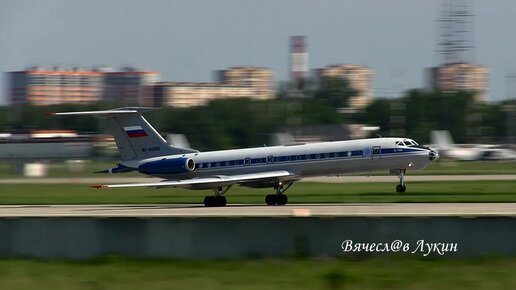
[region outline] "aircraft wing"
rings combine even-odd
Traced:
[[[166,180],[158,182],[121,184],[103,185],[96,185],[91,187],[96,189],[109,188],[138,187],[154,187],[158,188],[165,187],[190,188],[205,189],[226,186],[234,184],[240,184],[271,181],[278,179],[286,179],[289,177],[294,177],[295,175],[287,171],[270,171],[272,172],[267,172],[233,175],[218,175],[207,177],[202,177],[183,180]]]

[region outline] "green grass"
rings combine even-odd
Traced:
[[[296,260],[288,259],[228,261],[169,261],[110,258],[87,262],[51,262],[20,260],[0,260],[0,289],[18,290],[29,289],[82,289],[86,290],[107,289],[145,289],[149,290],[158,289],[280,289],[349,289],[416,289],[420,290],[451,289],[516,289],[516,258],[452,259],[441,259],[435,260],[410,257],[385,257],[359,261],[339,260]]]
[[[335,203],[358,202],[516,202],[516,181],[465,181],[413,182],[407,183],[407,193],[396,193],[394,189],[397,181],[393,176],[393,183],[316,183],[302,182],[294,184],[288,192],[289,198],[289,203]],[[160,203],[201,203],[204,196],[210,194],[212,191],[196,191],[181,189],[126,188],[95,190],[84,184],[4,184],[0,192],[0,204],[93,204],[126,203],[132,204],[143,203],[151,204]],[[272,192],[272,189],[252,189],[241,187],[234,187],[227,193],[228,203],[263,203],[265,195]]]
[[[465,175],[510,174],[516,174],[516,161],[464,161],[442,160],[439,161],[431,164],[426,168],[422,170],[411,171],[410,175]]]
[[[493,174],[516,174],[516,162],[512,161],[462,161],[441,160],[431,164],[423,170],[410,171],[410,175],[470,175]],[[46,177],[56,178],[59,177],[66,177],[70,178],[77,177],[104,177],[108,176],[125,177],[143,176],[137,173],[128,173],[115,175],[97,174],[92,172],[108,169],[116,165],[116,161],[88,161],[80,164],[69,164],[62,162],[53,162],[48,164],[48,173]],[[12,163],[4,162],[0,162],[0,178],[19,178],[24,177],[19,173],[17,173],[15,167]],[[388,175],[387,171],[374,173],[377,175]]]

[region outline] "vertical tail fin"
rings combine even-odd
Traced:
[[[133,108],[131,107],[102,111],[69,112],[61,113],[56,113],[52,115],[90,115],[105,118],[114,137],[123,161],[148,158],[165,155],[171,155],[198,152],[198,151],[186,148],[182,148],[170,146],[152,126],[148,122],[140,113],[151,109],[149,108]]]
[[[436,145],[442,149],[446,150],[454,146],[454,142],[452,137],[449,131],[445,130],[434,130],[436,131],[432,131],[430,136],[430,140],[432,144]]]

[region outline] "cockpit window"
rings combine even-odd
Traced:
[[[402,141],[396,141],[395,144],[399,146],[405,146],[409,147],[414,146],[418,146],[418,143],[414,141],[409,139],[406,139]]]
[[[418,144],[418,143],[412,140],[404,140],[404,142],[403,142],[406,146],[410,147],[413,146],[417,146]]]

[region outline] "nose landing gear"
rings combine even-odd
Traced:
[[[405,192],[406,191],[406,187],[404,183],[405,171],[407,170],[403,169],[394,169],[389,172],[392,174],[396,174],[398,177],[400,181],[398,185],[396,187],[396,192],[401,193]]]

